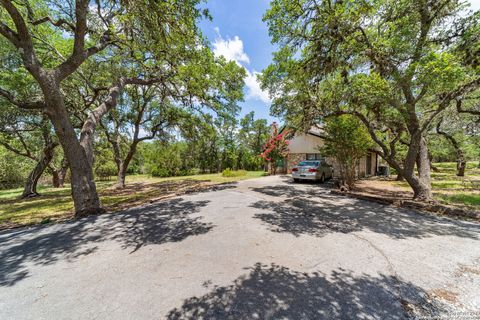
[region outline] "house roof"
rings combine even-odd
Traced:
[[[324,139],[325,137],[325,135],[321,133],[317,132],[314,132],[309,130],[307,133],[308,134]]]
[[[325,139],[325,136],[322,129],[315,126],[313,126],[305,133],[300,131],[295,132],[295,134],[300,133],[302,133]],[[282,133],[285,129],[289,128],[285,125],[280,128],[279,133]]]

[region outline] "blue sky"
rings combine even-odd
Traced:
[[[247,71],[245,94],[245,101],[241,103],[242,110],[241,116],[253,110],[257,118],[266,118],[271,122],[280,120],[269,116],[270,101],[266,92],[262,92],[256,80],[256,73],[261,71],[268,66],[275,48],[271,43],[266,25],[262,20],[263,15],[269,7],[269,0],[208,0],[206,6],[213,17],[213,21],[201,21],[201,29],[211,42],[214,52],[236,62],[244,67]],[[474,10],[480,10],[480,0],[469,0]]]
[[[241,103],[242,110],[241,115],[255,110],[255,118],[266,118],[270,121],[279,120],[269,116],[270,101],[266,92],[262,92],[256,80],[256,72],[260,72],[271,63],[271,56],[275,48],[271,43],[266,25],[262,20],[263,15],[269,7],[269,0],[208,0],[206,7],[208,8],[213,18],[213,21],[201,21],[201,27],[203,32],[212,43],[212,48],[216,54],[224,55],[227,59],[234,60],[247,70],[245,94],[245,101]]]

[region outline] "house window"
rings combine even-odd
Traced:
[[[322,154],[317,153],[313,153],[311,154],[306,154],[306,160],[322,160],[325,158],[320,155]]]

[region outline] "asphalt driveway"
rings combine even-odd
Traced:
[[[442,316],[449,318],[480,317],[480,224],[436,217],[378,204],[331,195],[324,185],[292,184],[288,178],[276,176],[244,181],[213,191],[187,195],[141,208],[79,220],[74,222],[0,232],[0,319],[334,319],[402,319],[414,316]]]

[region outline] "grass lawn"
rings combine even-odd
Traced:
[[[480,190],[474,190],[468,180],[480,180],[480,168],[478,168],[478,162],[468,162],[465,177],[460,177],[456,176],[456,163],[433,163],[439,170],[439,172],[431,172],[434,197],[442,203],[449,204],[461,205],[478,210],[480,209]],[[406,182],[398,182],[396,181],[391,183],[396,186],[404,188],[410,188]]]
[[[216,184],[260,177],[264,175],[264,171],[251,171],[242,176],[232,177],[222,177],[221,173],[178,177],[158,178],[145,175],[137,175],[127,176],[126,182],[128,186],[123,190],[116,190],[112,188],[116,180],[97,182],[97,187],[103,204],[109,211],[113,211],[135,206],[166,195],[171,194],[186,188],[193,188],[207,184]],[[0,229],[11,226],[45,223],[50,221],[71,218],[73,213],[73,204],[70,194],[70,188],[53,188],[49,186],[39,186],[38,190],[41,196],[36,198],[20,200],[19,197],[23,191],[21,188],[4,190],[0,190]]]

